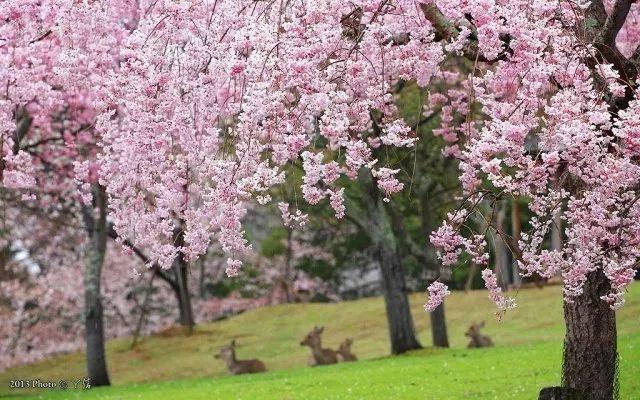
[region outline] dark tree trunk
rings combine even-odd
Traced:
[[[191,296],[188,285],[188,263],[185,261],[183,253],[179,253],[173,264],[173,268],[178,291],[176,292],[179,308],[179,322],[187,334],[192,333],[195,324],[193,314],[191,302]],[[184,246],[184,221],[181,221],[180,228],[174,234],[176,246],[180,247]]]
[[[444,302],[443,302],[432,312],[430,314],[431,329],[432,333],[433,345],[437,347],[449,347],[449,344],[447,330],[445,317]]]
[[[191,296],[188,290],[187,276],[188,272],[188,265],[180,253],[174,262],[171,270],[164,271],[158,264],[152,264],[152,272],[169,285],[176,297],[179,313],[179,320],[181,325],[187,328],[187,332],[191,332],[194,322],[191,301]],[[128,240],[124,238],[123,243],[129,247],[145,264],[149,264],[150,260],[141,250]],[[184,243],[181,231],[176,231],[174,239],[177,246],[182,246]],[[118,236],[113,226],[109,226],[107,232],[109,237],[118,241]],[[173,278],[171,275],[168,271],[173,271]]]
[[[408,299],[404,271],[399,253],[396,239],[391,224],[390,218],[384,207],[382,199],[370,176],[364,172],[359,175],[363,190],[363,200],[368,218],[367,224],[370,228],[369,233],[371,237],[374,256],[378,261],[381,269],[382,287],[385,302],[391,345],[391,352],[396,355],[410,350],[422,348],[415,335],[414,326]]]
[[[590,400],[583,395],[579,392],[565,387],[549,387],[541,390],[538,400]]]
[[[85,251],[85,274],[84,278],[85,292],[85,327],[87,374],[92,386],[101,386],[110,385],[106,362],[104,340],[103,315],[103,309],[101,301],[100,288],[101,273],[106,249],[107,228],[106,221],[106,194],[103,187],[94,184],[93,192],[95,207],[98,211],[98,215],[94,217],[94,208],[83,206],[83,214],[85,225],[89,238]]]
[[[521,238],[521,220],[520,209],[519,204],[517,199],[513,199],[511,205],[511,235],[512,239],[511,246],[511,250],[516,253],[513,254],[511,266],[512,270],[513,282],[515,286],[520,286],[521,282],[521,277],[519,272],[519,268],[518,264],[517,259],[519,255],[519,242]]]
[[[598,269],[588,275],[587,280],[584,285],[584,292],[571,303],[565,302],[564,307],[566,330],[564,347],[563,386],[582,392],[590,400],[609,400],[617,398],[617,337],[615,313],[600,297],[608,293],[610,289],[609,282],[602,270]]]
[[[175,292],[179,307],[179,323],[184,328],[186,333],[191,333],[195,324],[191,304],[191,296],[189,290],[187,281],[188,277],[188,265],[180,254],[173,265],[178,290]]]

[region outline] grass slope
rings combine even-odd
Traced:
[[[128,350],[128,340],[115,340],[108,343],[108,365],[114,387],[93,389],[85,392],[77,390],[43,392],[32,398],[59,399],[75,398],[118,399],[364,399],[535,399],[538,388],[559,383],[563,332],[560,287],[522,290],[516,296],[519,306],[497,322],[494,317],[495,310],[483,291],[453,294],[447,301],[447,318],[452,349],[428,349],[397,357],[388,357],[388,342],[383,302],[378,298],[332,304],[303,304],[285,305],[254,310],[221,322],[199,325],[192,336],[187,337],[170,331],[147,339],[134,350]],[[633,284],[627,296],[627,304],[618,314],[621,399],[640,398],[640,284]],[[0,396],[31,398],[26,393],[8,389],[8,379],[74,380],[84,375],[83,353],[73,353],[13,369],[0,374]],[[307,369],[308,349],[299,346],[299,340],[314,324],[325,325],[324,346],[335,348],[346,336],[355,338],[353,350],[363,362]],[[253,376],[228,377],[222,363],[212,357],[219,346],[236,337],[239,358],[260,357],[272,372]],[[487,320],[485,332],[495,340],[496,348],[467,350],[463,333],[472,320]],[[411,295],[411,303],[422,344],[429,345],[428,315],[422,310],[423,294]]]

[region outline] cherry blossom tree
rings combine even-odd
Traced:
[[[448,43],[449,48],[473,61],[473,69],[464,84],[467,96],[447,106],[464,118],[464,124],[446,120],[442,128],[451,144],[449,152],[460,159],[461,179],[464,189],[464,202],[432,237],[432,241],[443,249],[443,262],[450,265],[464,250],[479,264],[487,261],[485,232],[469,232],[465,223],[483,199],[496,206],[512,197],[526,197],[532,217],[530,232],[522,232],[519,242],[511,240],[500,227],[488,221],[489,232],[510,246],[525,276],[535,273],[547,278],[561,272],[564,282],[566,332],[563,377],[567,391],[577,391],[592,399],[610,399],[614,396],[617,354],[616,345],[615,310],[624,304],[624,288],[631,282],[638,259],[638,167],[635,142],[638,131],[640,40],[637,29],[640,7],[632,1],[596,2],[438,2],[422,6],[425,15]],[[503,310],[514,307],[514,300],[501,293],[494,273],[487,268],[482,274],[493,301]],[[542,245],[558,215],[563,224],[565,241],[558,249],[546,250]],[[427,308],[432,308],[446,292],[446,287],[433,284],[430,289],[431,298]]]
[[[249,248],[243,235],[241,220],[247,211],[244,203],[253,197],[260,203],[270,202],[270,189],[284,183],[284,173],[292,161],[302,158],[302,198],[314,205],[326,198],[340,218],[344,213],[343,191],[335,182],[341,174],[355,179],[363,165],[373,169],[381,201],[402,188],[393,169],[375,163],[371,146],[408,146],[414,141],[404,123],[396,118],[391,89],[398,76],[415,79],[425,86],[436,71],[442,51],[440,45],[428,43],[431,30],[411,2],[389,10],[385,4],[371,3],[363,16],[364,10],[335,2],[314,4],[318,9],[310,13],[304,4],[293,4],[282,9],[271,3],[219,2],[192,3],[159,2],[150,7],[129,40],[128,57],[113,81],[110,103],[97,123],[105,138],[101,169],[109,193],[116,232],[151,250],[151,262],[167,267],[179,256],[191,261],[202,253],[213,236],[230,256],[227,271],[230,276],[236,275]],[[285,203],[280,205],[286,225],[303,223],[306,217]],[[403,285],[394,285],[392,298],[405,298],[402,309],[390,314],[411,320]],[[411,323],[396,336],[408,339],[397,352],[417,347]],[[376,110],[380,137],[369,137],[372,110]],[[174,231],[184,226],[184,246],[174,246]],[[421,40],[407,41],[405,37],[409,29]],[[360,28],[362,18],[370,19],[371,29]],[[405,60],[400,64],[384,64],[386,59]]]
[[[106,193],[98,181],[99,166],[96,162],[98,134],[93,128],[96,114],[93,102],[102,98],[102,83],[107,71],[117,67],[117,54],[122,41],[132,26],[127,2],[10,1],[0,4],[0,80],[4,89],[0,98],[0,174],[3,202],[22,198],[22,207],[43,211],[44,215],[65,214],[84,225],[89,240],[84,243],[84,308],[84,314],[88,375],[95,386],[109,384],[104,354],[103,309],[100,298],[101,271],[106,247]]]
[[[616,353],[615,308],[621,307],[638,258],[638,155],[640,40],[637,20],[639,6],[631,0],[608,1],[552,0],[461,1],[371,0],[348,2],[333,0],[291,1],[207,0],[199,2],[164,0],[72,2],[73,1],[11,2],[0,9],[1,20],[8,21],[2,32],[2,80],[9,85],[1,110],[3,185],[19,189],[33,187],[39,160],[20,147],[24,133],[59,120],[91,123],[91,132],[99,133],[97,163],[87,163],[80,153],[66,154],[75,160],[75,178],[87,184],[102,185],[106,192],[94,191],[98,205],[107,197],[117,236],[149,250],[149,262],[168,269],[178,258],[188,263],[205,253],[211,240],[215,239],[228,255],[227,275],[237,275],[250,248],[241,228],[248,201],[267,204],[295,160],[302,160],[301,197],[310,204],[328,202],[339,218],[346,210],[338,177],[369,179],[381,196],[375,200],[383,204],[404,187],[385,153],[412,146],[416,138],[393,104],[394,87],[403,80],[428,89],[434,78],[460,81],[459,87],[429,96],[428,104],[443,107],[442,127],[434,132],[451,143],[445,154],[460,159],[460,178],[464,191],[462,204],[432,236],[432,242],[443,249],[442,262],[450,265],[466,250],[477,264],[487,263],[486,236],[488,232],[505,241],[517,257],[522,273],[546,276],[561,272],[565,282],[565,386],[596,399],[610,399],[614,391]],[[482,200],[496,206],[512,197],[525,198],[535,218],[516,244],[488,220],[486,233],[469,230],[465,223]],[[482,273],[492,298],[503,311],[515,304],[501,292],[492,270]],[[541,246],[556,215],[563,223],[563,246],[550,251]],[[284,223],[298,226],[307,218],[294,204],[280,204]],[[430,286],[428,309],[436,307],[447,291],[438,281]],[[96,229],[93,238],[104,236]]]

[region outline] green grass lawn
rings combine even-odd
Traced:
[[[135,350],[129,350],[129,341],[124,339],[109,342],[107,352],[113,387],[96,389],[41,392],[35,395],[8,389],[9,379],[74,380],[84,375],[83,353],[68,354],[0,373],[0,395],[8,398],[101,399],[344,399],[536,399],[540,387],[559,384],[563,333],[560,287],[549,288],[521,290],[516,298],[520,306],[497,321],[486,291],[453,294],[447,301],[447,318],[452,349],[427,349],[396,357],[388,357],[388,342],[383,302],[378,298],[332,304],[305,304],[285,305],[254,310],[227,320],[198,326],[194,334],[187,336],[171,331],[145,339]],[[633,283],[627,296],[627,304],[618,314],[621,400],[640,398],[640,286]],[[355,339],[352,350],[363,361],[316,368],[307,368],[308,349],[299,346],[300,339],[314,324],[325,325],[324,346],[334,348],[347,336]],[[261,357],[271,372],[261,375],[228,377],[223,364],[212,357],[217,348],[232,338],[237,338],[239,358]],[[496,344],[495,348],[467,350],[464,334],[469,322],[486,320],[485,333],[490,335]],[[422,345],[430,345],[429,317],[421,308],[425,295],[415,294],[410,297]]]

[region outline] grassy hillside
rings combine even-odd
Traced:
[[[559,383],[563,331],[560,287],[521,290],[516,298],[520,306],[496,322],[494,315],[495,310],[483,291],[453,294],[447,301],[447,316],[452,349],[444,350],[427,349],[401,357],[388,357],[388,342],[383,302],[378,298],[332,304],[294,304],[254,310],[224,321],[198,326],[194,334],[188,337],[171,331],[146,339],[135,350],[128,350],[129,340],[115,340],[108,344],[108,364],[114,387],[83,392],[75,391],[43,393],[43,398],[64,398],[147,399],[193,399],[202,398],[231,399],[358,399],[362,398],[399,399],[454,399],[467,397],[475,399],[530,399],[536,397],[536,388]],[[640,285],[634,283],[627,297],[627,305],[618,313],[621,399],[632,399],[640,390]],[[14,369],[0,375],[0,396],[19,394],[8,389],[8,379],[74,380],[84,375],[83,354],[75,353]],[[314,324],[325,325],[324,345],[335,348],[346,336],[355,338],[353,350],[363,362],[307,369],[308,349],[299,346],[300,339]],[[272,372],[256,376],[227,377],[223,364],[212,357],[217,348],[236,337],[239,358],[260,357]],[[496,343],[496,348],[469,350],[464,349],[467,341],[463,334],[470,321],[487,320],[485,331]],[[429,345],[428,315],[422,310],[425,295],[415,294],[410,297],[422,344]]]

